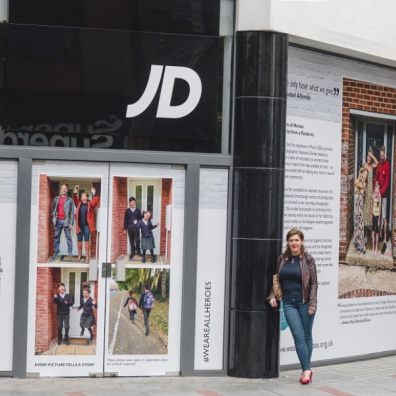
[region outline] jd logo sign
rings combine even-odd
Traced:
[[[152,65],[147,85],[143,94],[138,101],[132,104],[128,105],[126,115],[127,118],[135,117],[144,112],[149,106],[153,100],[157,92],[160,85],[162,75],[164,69],[164,73],[156,117],[159,118],[181,118],[191,113],[198,104],[201,97],[202,89],[202,83],[198,74],[193,70],[186,67],[174,66]],[[188,83],[190,89],[189,94],[184,103],[175,106],[171,106],[171,102],[175,80],[178,78],[184,80]]]

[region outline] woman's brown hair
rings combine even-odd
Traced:
[[[296,228],[293,228],[289,230],[286,236],[287,246],[283,254],[283,257],[286,259],[292,256],[292,254],[288,244],[289,239],[293,236],[298,235],[302,242],[304,241],[304,236],[303,232]],[[301,247],[300,255],[302,256],[305,252],[304,248],[304,244],[302,244]]]

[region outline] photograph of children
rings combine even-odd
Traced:
[[[157,268],[128,268],[126,272],[125,281],[112,283],[110,290],[109,335],[109,355],[155,355],[168,353],[169,293],[170,270]]]
[[[123,177],[113,177],[112,189],[112,261],[126,265],[150,263],[156,263],[161,265],[170,264],[171,242],[172,186],[172,179],[165,178],[151,179],[146,179]]]
[[[96,225],[97,216],[100,209],[100,179],[62,178],[49,177],[45,175],[40,175],[39,182],[39,210],[37,263],[83,262],[88,264],[91,259],[96,260],[98,253],[98,233]]]
[[[394,138],[395,126],[393,122],[386,119],[386,115],[395,115],[396,111],[387,105],[388,93],[396,89],[364,82],[344,79],[343,96],[343,117],[341,183],[340,242],[339,285],[339,298],[367,297],[396,294],[396,255],[394,219],[396,218],[395,191],[395,182],[393,177],[396,147]],[[367,113],[356,115],[356,110]],[[369,100],[372,106],[366,105]]]
[[[96,301],[98,293],[97,282],[87,282],[88,270],[83,268],[55,267],[37,267],[36,309],[35,352],[38,355],[92,355],[96,353],[96,327],[97,305]]]

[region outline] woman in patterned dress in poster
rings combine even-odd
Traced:
[[[366,162],[363,166],[367,171],[367,180],[364,201],[364,207],[363,211],[365,232],[366,236],[367,236],[372,228],[372,213],[373,191],[374,185],[373,181],[374,177],[374,170],[377,166],[378,162],[376,158],[373,154],[371,147],[370,146],[367,156]]]
[[[354,185],[355,187],[354,229],[354,244],[357,251],[361,253],[365,254],[365,247],[366,241],[364,231],[364,212],[363,214],[365,192],[367,184],[368,171],[363,167],[359,169],[359,173]]]

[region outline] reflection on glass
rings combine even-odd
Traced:
[[[86,284],[87,280],[87,272],[82,272],[81,275],[80,292],[80,300],[83,296],[83,288]]]
[[[74,299],[72,300],[75,301],[75,287],[76,273],[74,272],[70,272],[69,275],[69,292],[70,296]]]
[[[142,186],[140,185],[136,185],[135,195],[137,208],[143,209],[142,208]]]
[[[152,216],[154,216],[153,210],[154,192],[154,186],[152,185],[148,185],[147,188],[147,210],[149,210],[152,212]]]

